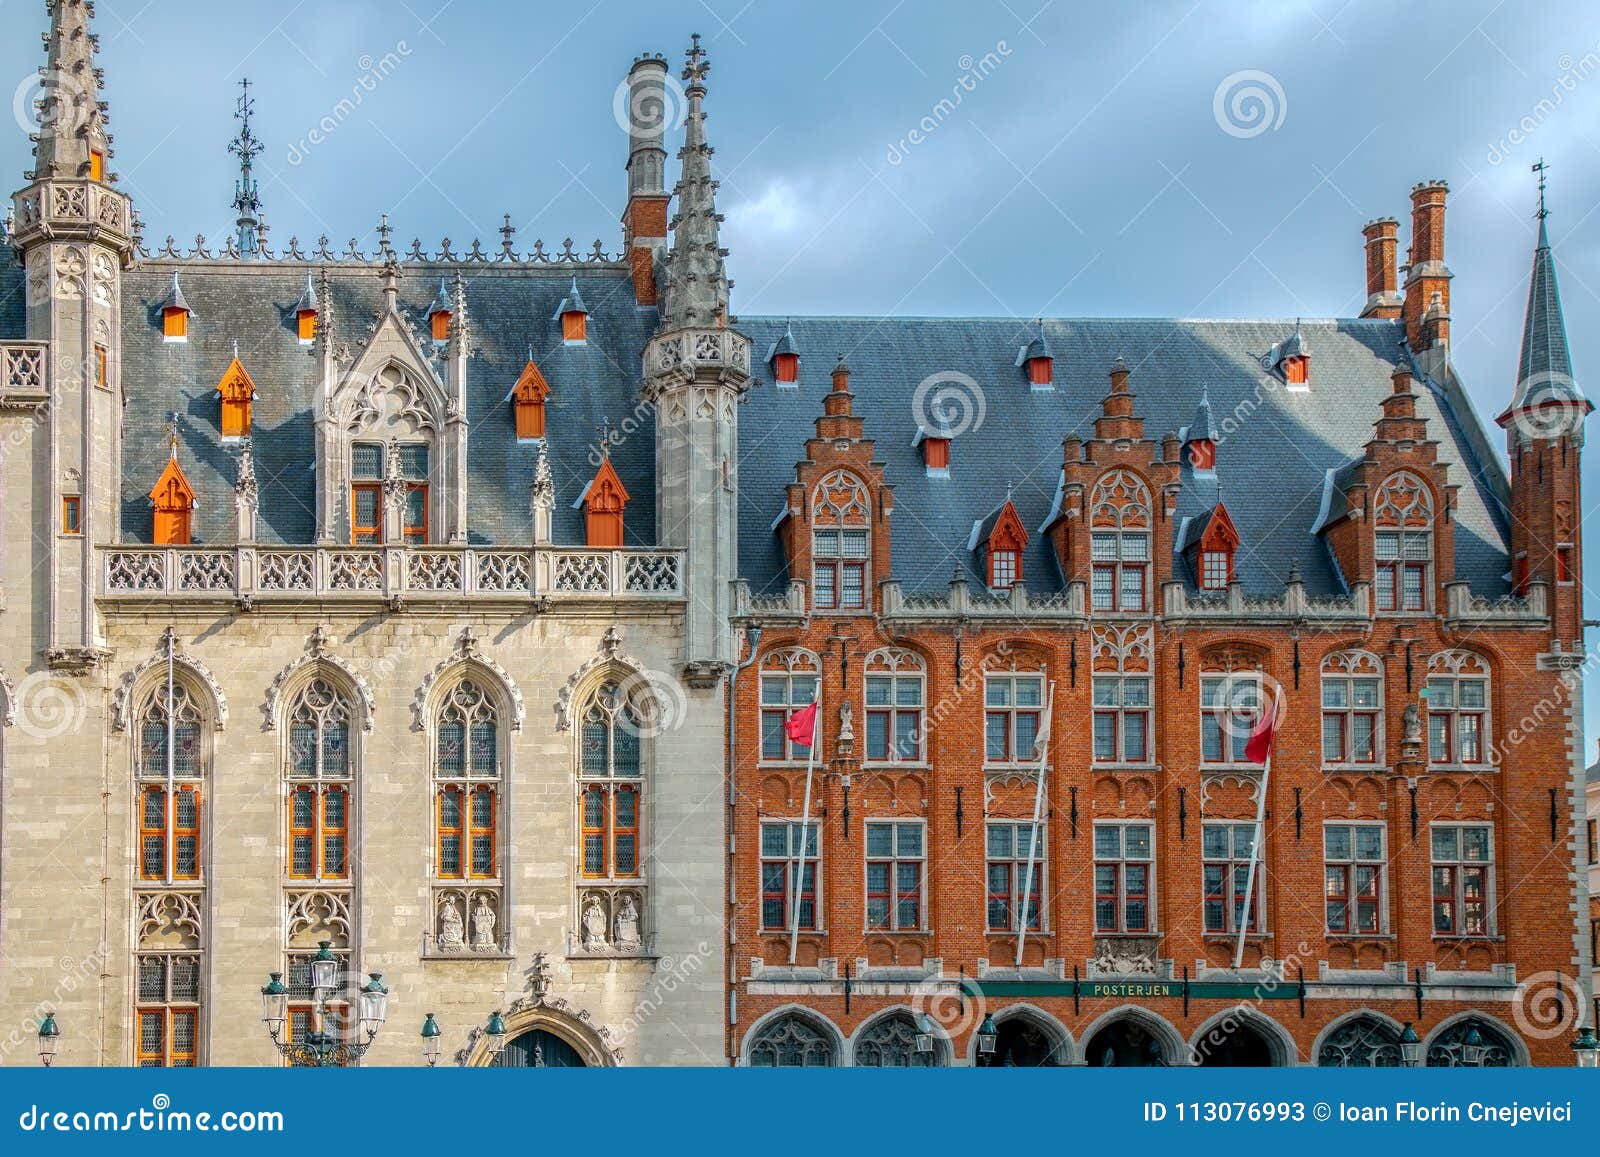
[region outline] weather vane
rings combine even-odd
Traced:
[[[1539,206],[1537,217],[1542,220],[1548,215],[1546,204],[1546,173],[1549,166],[1542,157],[1531,167],[1531,171],[1538,174]]]
[[[233,205],[238,212],[237,235],[238,247],[243,254],[253,255],[260,252],[261,206],[257,184],[252,175],[253,161],[265,150],[262,142],[253,135],[251,123],[255,104],[249,94],[251,82],[244,78],[240,83],[242,91],[237,106],[235,116],[241,123],[239,135],[229,143],[228,150],[240,158],[241,169]]]
[[[698,84],[703,82],[711,67],[707,55],[701,45],[701,34],[691,34],[692,45],[686,54],[687,62],[683,72],[683,79]]]

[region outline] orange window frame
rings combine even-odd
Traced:
[[[351,541],[353,545],[377,545],[383,542],[383,488],[381,483],[375,482],[352,483],[350,514],[351,514]],[[356,513],[359,508],[359,496],[364,492],[371,492],[375,497],[375,517],[373,525],[357,524]]]
[[[241,438],[249,432],[251,421],[251,402],[247,398],[240,400],[225,399],[221,402],[220,425],[221,435],[225,438]]]
[[[404,541],[408,544],[422,545],[428,541],[430,495],[428,483],[411,482],[406,485],[406,506],[404,512],[405,521],[402,528]],[[420,523],[412,523],[410,519],[411,507],[411,496],[418,493],[422,495],[422,515]]]
[[[546,419],[544,401],[525,401],[519,400],[514,403],[516,436],[520,440],[534,440],[544,438]]]
[[[609,879],[610,859],[610,845],[607,834],[610,824],[610,802],[607,790],[603,785],[589,785],[584,788],[580,806],[582,873],[586,879]],[[590,869],[588,850],[592,845],[599,848],[599,862],[596,869]],[[599,801],[597,821],[591,817],[589,802],[592,798]]]
[[[487,784],[473,787],[464,802],[467,810],[463,817],[467,837],[465,850],[466,860],[464,865],[468,879],[492,879],[497,877],[497,841],[496,837],[497,799],[495,789]],[[477,852],[479,840],[487,840],[487,867],[480,869]],[[477,804],[484,799],[488,800],[487,819],[479,822]]]
[[[203,813],[200,791],[197,785],[178,785],[170,797],[164,785],[148,785],[141,789],[139,800],[139,873],[142,880],[196,880],[200,878],[200,835]],[[193,870],[179,871],[178,849],[181,841],[192,841]],[[191,795],[193,806],[193,822],[179,825],[179,798]],[[151,873],[146,852],[153,842],[161,849],[161,870],[157,873]],[[152,825],[149,802],[152,797],[160,800],[159,820]]]
[[[139,800],[139,877],[144,880],[165,880],[169,856],[169,842],[167,836],[168,803],[165,786],[149,785],[141,789]],[[160,871],[151,872],[148,852],[153,845],[160,848]],[[159,821],[151,822],[151,799],[159,800]]]
[[[195,1067],[197,1063],[198,1037],[197,1009],[141,1006],[137,1009],[136,1048],[136,1066],[141,1067]],[[160,1040],[153,1050],[146,1047],[144,1029],[146,1017],[155,1017],[159,1020]],[[193,1044],[189,1050],[180,1052],[176,1049],[177,1033],[175,1029],[179,1021],[188,1021],[190,1026],[189,1039]]]
[[[562,314],[563,342],[571,343],[586,342],[587,324],[587,314],[577,311],[573,311]]]
[[[105,154],[99,150],[91,150],[89,157],[89,179],[96,182],[103,182],[105,174]]]
[[[307,342],[314,340],[316,334],[317,320],[317,312],[313,310],[302,310],[297,315],[297,336],[300,341]]]
[[[791,353],[779,353],[774,356],[773,361],[774,378],[776,382],[790,384],[797,383],[798,377],[799,355]]]
[[[94,348],[95,372],[95,384],[101,388],[109,388],[108,359],[107,347],[98,344]]]
[[[447,311],[440,311],[430,315],[431,335],[435,342],[444,342],[448,340],[450,335],[451,313]]]
[[[168,307],[163,314],[163,329],[164,337],[172,339],[187,338],[188,310]]]
[[[448,785],[439,789],[436,796],[435,815],[435,875],[441,879],[466,879],[467,875],[469,850],[466,839],[467,816],[466,809],[468,803],[464,788],[457,785]],[[445,852],[446,840],[454,839],[456,850],[454,871],[447,870],[445,864]],[[447,823],[445,813],[447,799],[453,799],[455,805],[455,823]]]
[[[62,502],[62,533],[68,535],[81,535],[82,531],[81,514],[81,496],[64,496]]]
[[[200,875],[200,832],[202,816],[200,789],[193,785],[178,785],[170,801],[173,838],[170,843],[172,862],[172,879],[177,880],[197,880]],[[179,846],[185,841],[193,841],[193,869],[189,871],[179,871]],[[180,803],[187,797],[192,797],[193,813],[193,822],[189,824],[180,824]]]
[[[1301,356],[1296,356],[1285,359],[1284,366],[1285,381],[1289,384],[1305,384],[1308,379],[1308,358]]]
[[[609,845],[610,863],[619,878],[637,878],[640,873],[640,831],[641,797],[639,792],[633,785],[623,784],[615,787],[612,805],[607,810],[611,825]],[[631,836],[633,840],[633,869],[624,873],[615,869],[619,862],[617,847],[620,837]],[[615,800],[625,793],[632,799],[632,822],[624,825],[618,818],[618,810]]]

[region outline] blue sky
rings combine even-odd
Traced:
[[[1409,6],[1376,0],[1213,0],[1094,5],[1042,0],[971,2],[883,0],[513,3],[508,0],[287,0],[99,0],[97,20],[120,171],[154,238],[224,237],[231,225],[235,84],[248,75],[258,98],[257,132],[268,144],[258,170],[273,241],[371,239],[379,213],[390,212],[399,239],[496,246],[503,213],[511,213],[521,244],[617,242],[626,143],[613,112],[614,91],[636,53],[665,52],[676,67],[691,32],[701,32],[712,59],[709,136],[716,147],[736,310],[748,313],[1223,316],[1350,316],[1365,299],[1360,226],[1377,215],[1407,217],[1411,184],[1439,176],[1452,184],[1446,255],[1453,272],[1454,356],[1482,411],[1496,414],[1511,394],[1535,228],[1534,160],[1550,162],[1550,221],[1579,380],[1596,361],[1590,338],[1600,327],[1600,11],[1578,0],[1534,4],[1487,0]],[[21,87],[39,60],[40,0],[0,0],[10,35],[0,42],[0,79]],[[1246,71],[1269,102],[1265,123],[1216,113],[1219,85]],[[7,170],[20,176],[29,155],[21,129],[0,137]],[[1589,735],[1600,721],[1600,680],[1589,681]],[[1600,452],[1585,467],[1589,494],[1600,494]],[[933,127],[918,144],[910,136],[925,117]]]

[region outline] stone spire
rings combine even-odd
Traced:
[[[1510,406],[1498,421],[1511,431],[1513,439],[1568,434],[1581,438],[1583,420],[1592,409],[1574,377],[1557,280],[1556,268],[1547,228],[1548,212],[1545,201],[1545,165],[1541,160],[1533,169],[1540,174],[1538,231],[1514,396]]]
[[[91,154],[98,151],[104,159],[110,156],[110,139],[105,132],[106,106],[99,101],[99,89],[104,78],[93,62],[99,39],[88,29],[95,8],[89,0],[46,0],[51,27],[44,39],[48,60],[40,71],[40,92],[38,97],[39,131],[35,136],[35,167],[30,179],[89,177],[91,170]]]
[[[261,254],[261,235],[265,229],[261,215],[261,204],[257,184],[252,175],[253,160],[264,150],[264,145],[252,134],[251,123],[254,103],[249,94],[250,81],[244,78],[240,83],[242,91],[235,115],[241,123],[239,134],[228,146],[229,151],[240,158],[240,171],[233,206],[238,212],[236,237],[238,249],[248,258]]]
[[[714,150],[706,143],[704,100],[706,93],[705,78],[711,67],[697,35],[693,36],[683,72],[687,110],[684,144],[679,154],[681,173],[675,192],[676,214],[672,222],[673,242],[665,267],[666,277],[665,305],[662,316],[663,330],[726,325],[729,285],[724,266],[725,250],[720,247],[719,228],[722,218],[715,208],[716,181],[711,177],[711,158]]]

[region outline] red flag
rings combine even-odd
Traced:
[[[1245,755],[1248,762],[1255,763],[1265,763],[1273,748],[1278,721],[1278,703],[1276,693],[1257,722],[1245,746]]]
[[[788,738],[798,746],[810,747],[813,743],[818,704],[814,703],[793,713],[785,724],[785,728]]]

